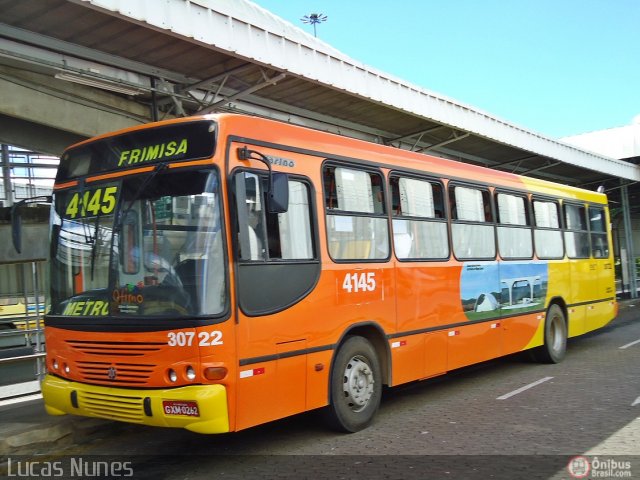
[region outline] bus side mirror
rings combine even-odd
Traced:
[[[288,211],[289,195],[289,187],[288,176],[286,173],[272,172],[271,188],[268,194],[268,204],[267,206],[269,213],[284,213]]]
[[[52,203],[52,196],[36,196],[30,198],[24,199],[12,205],[11,212],[12,238],[14,249],[20,254],[21,252],[21,226],[22,222],[20,208],[24,205],[34,203]]]
[[[266,208],[269,213],[286,213],[288,209],[289,190],[288,183],[288,174],[280,172],[273,172],[271,161],[266,155],[254,150],[250,150],[245,146],[237,149],[239,160],[257,160],[265,164],[269,171],[269,188]]]
[[[17,253],[21,253],[21,223],[22,223],[19,206],[20,207],[19,203],[13,205],[11,209],[12,240],[13,241],[13,245]]]

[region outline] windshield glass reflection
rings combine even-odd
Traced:
[[[120,183],[82,191],[66,191],[56,196],[53,224],[52,255],[52,313],[76,316],[168,316],[173,317],[220,314],[225,308],[225,286],[224,259],[220,226],[219,181],[216,173],[209,171],[150,174],[127,179]]]

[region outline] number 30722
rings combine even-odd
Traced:
[[[199,332],[196,339],[196,332],[181,332],[168,332],[168,345],[172,347],[185,347],[192,346],[195,340],[199,346],[202,347],[214,346],[223,344],[222,336],[222,332],[218,331],[206,332]]]

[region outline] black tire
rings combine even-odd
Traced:
[[[369,341],[362,337],[356,336],[347,337],[335,357],[332,369],[330,383],[330,404],[327,410],[329,423],[336,430],[349,433],[357,432],[367,427],[372,421],[379,407],[382,393],[382,379],[379,361],[375,350]]]
[[[548,308],[545,320],[544,333],[544,345],[534,350],[534,358],[538,361],[544,363],[551,363],[553,364],[561,362],[564,358],[566,353],[567,339],[567,324],[563,310],[558,305],[554,304]]]

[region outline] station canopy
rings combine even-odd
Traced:
[[[636,165],[588,152],[527,130],[358,62],[251,2],[244,0],[136,0],[0,0],[0,66],[8,67],[1,76],[10,77],[12,68],[46,75],[48,88],[55,88],[56,82],[73,82],[100,89],[146,107],[156,104],[156,119],[210,112],[235,112],[263,116],[380,143],[594,190],[602,184],[614,199],[622,182],[640,181],[640,171]]]

